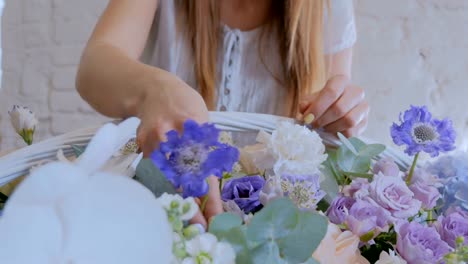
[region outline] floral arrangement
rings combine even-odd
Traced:
[[[401,115],[400,122],[392,125],[390,131],[395,145],[406,146],[405,153],[415,157],[411,168],[400,168],[391,158],[378,158],[386,147],[379,144],[367,144],[356,138],[347,139],[339,135],[343,145],[336,149],[326,148],[318,134],[304,126],[286,122],[280,123],[272,135],[260,131],[256,144],[237,149],[228,134],[219,131],[211,124],[199,125],[192,121],[186,121],[183,134],[172,131],[167,134],[168,142],[163,142],[143,166],[157,166],[151,177],[158,175],[160,181],[167,180],[170,184],[159,184],[153,192],[163,194],[166,210],[174,232],[173,263],[424,263],[466,263],[468,259],[468,153],[448,155],[418,165],[418,158],[423,152],[434,158],[455,149],[455,134],[450,119],[436,120],[425,107],[412,107]],[[181,211],[184,201],[192,203],[191,197],[201,197],[209,191],[206,177],[214,175],[220,179],[220,189],[225,213],[215,217],[206,233],[198,227],[184,224],[192,215]],[[137,178],[145,185],[145,176],[140,177],[137,169]],[[186,216],[177,218],[174,214]]]

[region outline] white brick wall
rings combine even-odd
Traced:
[[[370,124],[367,133],[369,137],[389,143],[389,127],[392,121],[396,121],[399,112],[412,104],[427,104],[437,116],[450,116],[454,121],[460,137],[460,142],[467,143],[468,125],[468,113],[465,102],[468,97],[468,61],[466,55],[468,48],[468,1],[462,0],[355,0],[359,38],[354,61],[354,81],[365,88],[372,107]],[[10,127],[7,115],[8,108],[15,104],[27,105],[37,113],[41,121],[37,133],[38,140],[81,127],[97,124],[107,119],[97,114],[80,99],[74,88],[74,76],[81,51],[97,19],[108,1],[101,0],[6,0],[6,7],[2,23],[3,67],[3,82],[0,94],[0,149],[22,145]]]

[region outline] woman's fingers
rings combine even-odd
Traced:
[[[314,115],[316,119],[321,118],[324,113],[341,97],[345,89],[349,82],[348,78],[346,76],[338,75],[329,80],[325,86],[317,95],[313,97],[309,104],[308,108],[303,112],[303,116],[307,116],[310,112]]]
[[[358,105],[364,100],[365,96],[363,89],[353,86],[348,86],[345,90],[342,96],[334,103],[325,112],[321,117],[316,119],[314,123],[317,127],[324,127],[342,118]]]
[[[219,184],[219,179],[214,176],[210,176],[208,180],[210,186],[208,194],[208,199],[204,213],[206,219],[208,223],[209,224],[214,216],[223,213],[223,209],[220,191]]]
[[[338,120],[324,127],[326,131],[333,133],[341,132],[345,132],[345,136],[351,132],[353,132],[352,137],[353,136],[358,134],[353,133],[355,132],[363,132],[360,130],[364,130],[359,126],[363,126],[362,122],[365,121],[364,128],[367,123],[367,118],[369,110],[369,106],[367,102],[363,101],[342,117]]]

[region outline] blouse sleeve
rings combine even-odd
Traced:
[[[325,9],[324,24],[324,50],[325,54],[333,54],[353,46],[356,41],[356,31],[354,15],[353,0],[331,0],[329,8]]]

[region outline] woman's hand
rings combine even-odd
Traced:
[[[349,78],[344,75],[336,75],[328,80],[324,88],[320,91],[305,98],[300,105],[300,111],[303,117],[305,117],[310,114],[314,115],[313,127],[324,128],[327,132],[334,133],[340,132],[347,137],[356,136],[362,133],[366,128],[368,120],[369,106],[365,98],[365,94],[362,88],[350,84]]]
[[[199,123],[205,123],[209,121],[209,117],[207,108],[201,96],[193,89],[181,80],[169,73],[162,71],[152,81],[145,81],[144,85],[148,87],[145,91],[145,95],[140,104],[136,115],[142,120],[137,132],[137,142],[146,158],[158,147],[160,142],[166,140],[166,133],[170,130],[176,129],[181,132],[184,122],[188,119],[192,119]],[[209,178],[210,188],[208,195],[208,199],[203,216],[200,211],[191,222],[201,224],[206,228],[209,220],[216,215],[223,212],[220,193],[219,192],[219,183],[216,177],[213,176]]]

